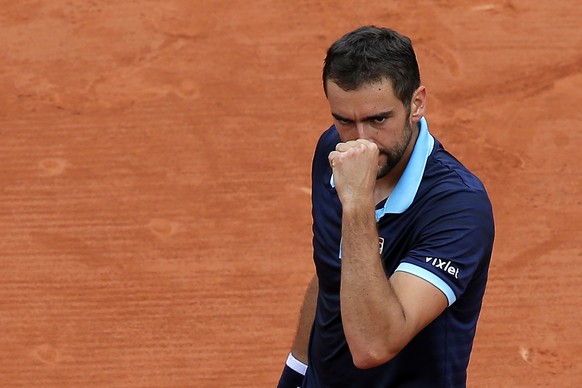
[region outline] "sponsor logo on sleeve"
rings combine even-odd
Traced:
[[[429,263],[436,268],[441,270],[448,274],[453,276],[456,279],[458,279],[459,271],[459,267],[453,266],[450,260],[444,260],[439,258],[425,257],[426,263]]]

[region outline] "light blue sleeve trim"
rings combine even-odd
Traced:
[[[402,263],[397,267],[396,271],[406,272],[419,277],[437,287],[440,291],[444,293],[448,301],[449,306],[453,304],[456,300],[456,296],[450,286],[440,278],[436,275],[429,271],[419,266],[413,264],[407,263]]]

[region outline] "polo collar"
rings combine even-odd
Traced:
[[[389,213],[394,214],[400,214],[407,210],[412,203],[420,185],[424,172],[428,158],[432,151],[434,146],[434,138],[429,132],[426,120],[423,116],[419,122],[419,135],[408,163],[403,173],[390,196],[386,200],[384,205],[381,209],[376,209],[375,214],[376,221],[378,221],[385,215]],[[330,182],[333,188],[335,187],[334,180],[332,174]]]

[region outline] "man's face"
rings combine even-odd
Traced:
[[[366,139],[375,143],[378,147],[380,152],[377,179],[385,177],[398,163],[403,157],[413,135],[413,127],[409,111],[399,99],[395,96],[391,81],[386,78],[381,81],[364,85],[357,90],[345,91],[332,81],[326,80],[327,96],[334,122],[342,142],[359,139]]]

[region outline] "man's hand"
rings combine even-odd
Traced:
[[[368,201],[373,200],[373,192],[376,180],[378,168],[379,150],[376,144],[364,139],[359,139],[342,143],[338,143],[335,150],[330,153],[328,158],[333,171],[335,187],[341,202],[344,207],[354,205],[364,201]]]

